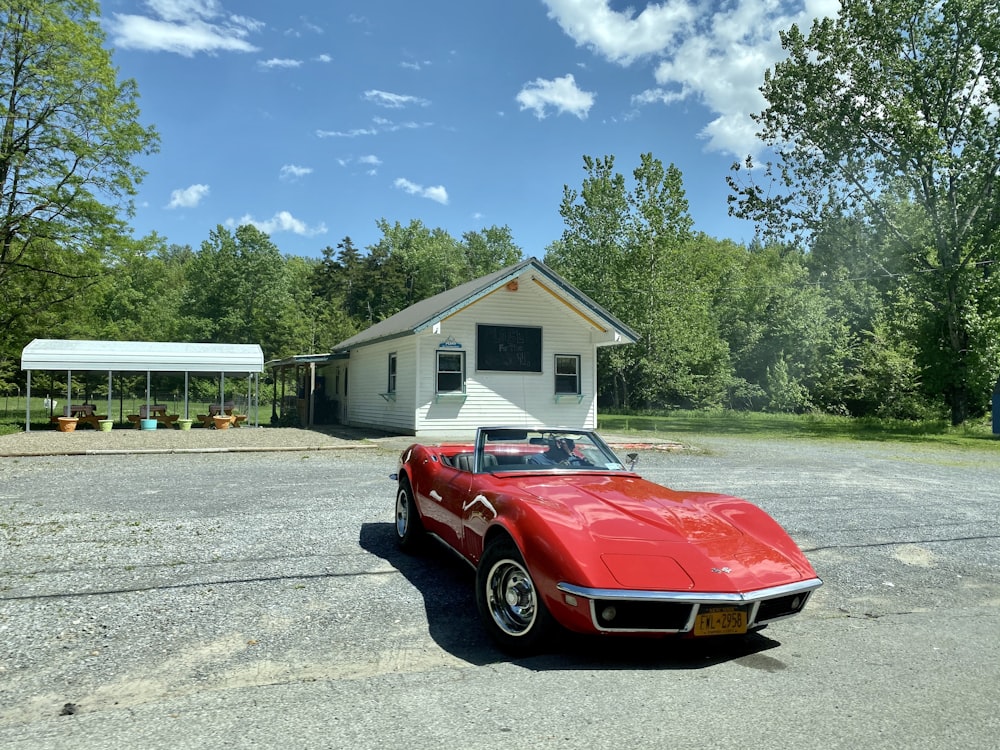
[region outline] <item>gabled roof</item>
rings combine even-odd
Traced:
[[[639,339],[635,332],[540,261],[533,257],[519,263],[463,284],[434,296],[423,300],[351,337],[333,347],[333,352],[338,353],[392,339],[419,333],[522,275],[527,269],[533,269],[542,275],[560,292],[582,309],[622,334],[623,343],[631,343]]]
[[[35,339],[22,350],[22,370],[36,370],[194,372],[258,373],[263,371],[263,352],[258,344],[232,344],[71,340]]]

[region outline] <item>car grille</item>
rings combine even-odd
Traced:
[[[762,623],[772,620],[793,615],[801,611],[809,597],[808,593],[797,593],[770,599],[762,600],[759,605],[755,619],[755,623]]]
[[[643,631],[679,631],[685,629],[691,618],[692,604],[683,602],[611,600],[593,600],[593,615],[598,628],[604,630]],[[608,616],[613,611],[613,616]]]
[[[823,584],[819,578],[744,594],[714,593],[630,591],[586,588],[563,582],[557,587],[575,607],[577,599],[582,598],[588,601],[591,619],[596,629],[607,632],[640,632],[683,633],[690,632],[694,626],[698,612],[705,607],[742,608],[746,613],[746,624],[748,631],[773,621],[794,615],[803,609],[814,590]]]

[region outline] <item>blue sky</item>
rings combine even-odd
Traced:
[[[140,189],[133,226],[139,236],[155,231],[171,243],[198,246],[217,225],[256,224],[285,254],[316,256],[348,235],[362,249],[379,240],[378,219],[443,228],[455,238],[494,225],[507,225],[527,256],[540,257],[564,229],[559,210],[564,186],[581,187],[584,156],[615,156],[617,170],[628,177],[646,151],[681,170],[696,230],[748,242],[753,226],[728,217],[725,178],[734,159],[759,151],[749,114],[764,107],[758,89],[765,70],[781,57],[777,30],[837,12],[838,0],[672,0],[648,5],[604,0],[332,0],[102,0],[102,19],[120,76],[138,81],[143,123],[155,125],[161,136],[161,151],[140,161],[148,174]]]

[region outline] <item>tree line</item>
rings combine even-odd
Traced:
[[[761,89],[768,106],[755,117],[768,158],[741,160],[730,173],[730,213],[756,223],[758,240],[746,245],[694,231],[679,169],[645,152],[627,177],[617,170],[614,156],[584,156],[585,178],[579,187],[565,186],[559,209],[565,228],[541,259],[639,333],[639,342],[599,353],[599,398],[602,406],[628,411],[721,407],[904,418],[948,416],[955,425],[984,414],[1000,371],[1000,276],[997,272],[1000,202],[1000,17],[996,0],[843,0],[839,17],[781,33],[787,58],[768,71]],[[354,333],[426,297],[524,259],[508,226],[493,226],[455,238],[439,228],[379,220],[380,240],[360,249],[347,237],[315,258],[283,255],[270,237],[251,226],[216,227],[198,247],[170,245],[163,237],[132,238],[126,223],[141,175],[134,158],[156,150],[158,134],[140,123],[135,83],[117,81],[92,0],[0,2],[0,282],[0,390],[21,389],[20,351],[33,337],[260,343],[267,359],[325,351]]]

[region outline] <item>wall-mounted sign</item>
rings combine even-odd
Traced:
[[[478,370],[486,370],[542,373],[542,327],[509,326],[478,324],[477,329],[477,341],[476,350]]]
[[[439,348],[462,348],[462,344],[454,339],[451,335],[443,341],[439,343]]]

